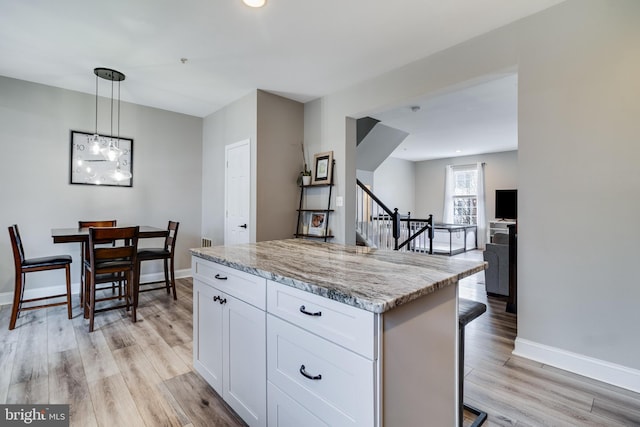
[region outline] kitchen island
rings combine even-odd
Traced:
[[[252,244],[192,249],[194,289],[194,367],[249,425],[315,425],[390,426],[457,425],[457,284],[459,279],[483,270],[485,263],[435,256],[293,239]]]

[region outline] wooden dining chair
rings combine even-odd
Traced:
[[[137,251],[139,227],[114,227],[98,228],[90,227],[89,232],[89,260],[85,265],[85,277],[87,285],[84,306],[85,318],[89,318],[89,331],[94,332],[94,318],[96,313],[125,307],[127,311],[132,307],[132,321],[136,322],[136,312],[133,297],[137,279]],[[97,294],[99,284],[115,282],[124,279],[125,285],[124,304],[114,305],[105,305],[100,308],[96,308],[96,303],[119,299],[121,296],[108,296]],[[114,245],[104,246],[110,243]]]
[[[85,269],[84,266],[87,261],[88,263],[88,242],[83,241],[81,247],[81,280],[79,293],[80,303],[82,307],[84,302],[84,298],[85,286],[86,288],[84,273]],[[78,221],[78,229],[93,227],[117,227],[117,220],[100,220],[98,221]],[[115,292],[115,283],[112,283],[112,291]],[[121,286],[118,291],[121,292]]]
[[[14,330],[16,321],[21,311],[64,305],[67,305],[68,319],[72,319],[70,265],[72,261],[72,257],[68,255],[58,255],[34,258],[29,259],[25,257],[23,246],[18,226],[14,224],[8,228],[14,257],[15,275],[15,281],[14,296],[11,316],[9,330]],[[26,281],[26,274],[40,271],[55,270],[57,269],[65,269],[66,277],[66,293],[42,297],[26,299],[24,297],[24,292]],[[23,303],[29,303],[53,299],[65,297],[66,301],[34,305],[23,307]]]
[[[159,282],[138,283],[138,289],[136,293],[136,304],[137,302],[137,296],[139,292],[151,291],[165,288],[168,295],[172,290],[174,300],[177,299],[175,280],[174,258],[176,241],[180,222],[168,221],[167,234],[165,238],[164,247],[158,248],[139,248],[137,261],[138,263],[138,273],[141,269],[140,266],[143,261],[159,260],[163,260],[164,264],[164,285],[160,286],[156,286]]]

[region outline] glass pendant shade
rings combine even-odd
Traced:
[[[119,149],[113,139],[111,139],[107,147],[100,150],[100,152],[107,161],[114,161],[118,160],[123,153],[121,149]]]
[[[128,171],[122,171],[120,166],[120,162],[118,162],[117,165],[116,169],[113,174],[113,178],[117,181],[121,181],[130,179],[132,178],[132,174]]]
[[[101,139],[98,134],[94,134],[89,140],[89,147],[91,154],[96,155],[98,155],[100,152]]]

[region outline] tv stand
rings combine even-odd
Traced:
[[[509,233],[508,226],[516,224],[516,220],[510,219],[496,219],[489,222],[489,242],[493,242],[493,236],[497,233],[502,233],[507,234]]]

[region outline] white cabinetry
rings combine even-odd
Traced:
[[[376,322],[374,314],[277,283],[268,281],[267,288],[267,370],[270,426],[317,425],[346,426],[375,426],[376,351],[374,347]]]
[[[194,256],[192,264],[194,287],[194,367],[249,425],[277,427],[364,426],[368,427],[421,425],[448,426],[457,425],[457,286],[448,286],[378,314],[221,265]]]
[[[266,426],[266,348],[265,279],[195,257],[192,264],[194,283],[194,367],[238,414],[251,426]]]

